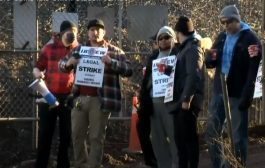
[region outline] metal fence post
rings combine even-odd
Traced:
[[[265,72],[265,47],[264,40],[262,40],[262,108],[261,123],[259,124],[264,124],[265,122],[265,98],[264,100],[265,92],[265,82],[264,78]],[[262,0],[262,24],[261,29],[262,27],[262,33],[264,33],[265,29],[265,0]]]
[[[264,69],[265,65],[265,44],[263,40],[262,41],[262,99],[261,97],[262,103],[262,112],[260,116],[262,118],[259,121],[261,122],[258,124],[264,124],[265,122],[265,98],[264,100],[265,92],[265,82],[264,78],[265,72],[265,67]],[[264,0],[263,1],[264,3]]]
[[[122,21],[123,7],[123,1],[121,0],[119,1],[119,5],[118,18],[119,18],[118,21],[118,36],[119,44],[118,42],[119,48],[122,48]]]
[[[33,141],[32,145],[33,149],[37,149],[38,147],[38,137],[39,137],[38,133],[39,127],[38,128],[39,124],[39,121],[37,120],[35,120],[32,125],[34,131],[33,134]],[[37,6],[36,10],[37,16],[36,25],[37,23],[36,28],[37,28],[36,33],[37,33],[36,36],[36,48],[37,52],[39,48],[39,41],[38,24],[38,1],[36,1],[36,6]],[[39,118],[37,104],[36,106],[35,99],[33,99],[33,117]],[[33,57],[33,64],[35,63],[37,58],[38,58],[38,51],[37,53],[36,51],[36,55],[37,56]]]

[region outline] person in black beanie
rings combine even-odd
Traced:
[[[190,18],[184,16],[180,16],[175,26],[176,35],[179,43],[180,43],[178,47],[177,62],[175,67],[169,67],[165,68],[165,74],[169,75],[174,72],[173,100],[173,101],[166,103],[166,106],[170,109],[170,113],[174,115],[174,130],[175,142],[178,150],[178,154],[179,160],[178,159],[179,168],[197,168],[199,160],[199,147],[197,131],[197,120],[198,112],[201,110],[203,97],[203,52],[199,42],[195,35],[193,24]]]
[[[73,22],[66,20],[62,22],[60,26],[60,34],[62,39],[63,45],[67,47],[73,44],[76,40],[76,34],[75,36],[74,32],[68,30],[70,29],[74,29],[77,33],[77,28],[75,24]]]
[[[38,79],[39,78],[43,78],[48,88],[51,92],[57,99],[59,101],[59,105],[55,107],[51,108],[47,103],[38,103],[39,111],[39,119],[40,117],[39,126],[39,140],[36,159],[35,168],[47,168],[48,164],[52,141],[54,132],[56,127],[57,119],[58,117],[59,121],[59,146],[57,160],[57,168],[69,168],[70,166],[69,155],[68,157],[71,138],[71,110],[63,105],[68,95],[71,91],[72,85],[74,80],[72,72],[66,73],[61,73],[58,68],[58,64],[59,60],[65,57],[72,49],[78,45],[77,38],[77,26],[71,22],[67,20],[62,22],[60,26],[60,34],[54,37],[52,41],[44,45],[40,52],[40,55],[33,70],[33,76]]]

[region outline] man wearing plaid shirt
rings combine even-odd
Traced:
[[[105,65],[103,80],[103,84],[101,88],[86,86],[76,85],[79,95],[74,101],[74,106],[72,112],[72,134],[75,159],[75,167],[82,168],[98,168],[102,167],[101,163],[102,163],[103,150],[107,124],[111,112],[119,112],[121,109],[121,96],[119,76],[128,77],[132,75],[132,71],[130,63],[125,57],[124,52],[120,49],[110,44],[104,40],[105,28],[103,21],[99,19],[89,20],[87,28],[88,30],[88,38],[89,40],[86,46],[108,48],[108,53],[100,59]],[[65,59],[60,62],[60,67],[63,71],[75,68],[79,60],[72,56],[67,60]],[[88,125],[89,127],[89,131],[90,153],[87,152],[86,141]],[[76,51],[72,52],[78,53],[80,47],[77,47]]]
[[[38,147],[36,163],[35,168],[47,168],[51,146],[53,134],[56,126],[57,117],[59,117],[59,129],[60,141],[57,160],[57,168],[69,168],[70,166],[68,155],[68,150],[70,145],[71,135],[71,110],[64,106],[64,102],[67,96],[71,91],[72,86],[73,82],[73,73],[60,73],[58,68],[58,64],[59,60],[69,53],[72,49],[78,45],[77,38],[77,26],[73,23],[69,21],[63,21],[60,26],[60,34],[54,38],[53,42],[47,44],[41,49],[40,56],[33,70],[33,74],[35,78],[44,78],[46,84],[48,88],[55,96],[59,102],[59,106],[52,108],[46,103],[39,104],[40,109],[39,113],[40,119],[40,138]]]

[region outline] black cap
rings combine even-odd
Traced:
[[[96,26],[94,27],[99,27],[104,29],[105,28],[104,23],[101,19],[92,19],[94,20],[90,20],[87,26],[88,31],[90,28]]]
[[[190,35],[194,33],[194,27],[192,22],[191,19],[185,16],[180,16],[175,26],[175,31],[183,33],[185,35]]]
[[[67,29],[76,28],[78,27],[72,22],[67,20],[66,20],[62,22],[60,26],[60,31],[61,33],[67,30]]]

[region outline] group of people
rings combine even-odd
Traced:
[[[210,49],[206,50],[203,45],[201,37],[197,34],[190,18],[183,16],[179,17],[175,26],[174,30],[167,26],[162,27],[158,32],[155,39],[158,47],[148,59],[148,60],[140,94],[140,106],[138,112],[139,120],[137,124],[138,135],[144,155],[146,165],[155,168],[197,168],[199,161],[199,143],[197,131],[197,121],[198,113],[202,110],[204,91],[204,73],[205,69],[215,69],[211,99],[208,110],[209,115],[205,133],[208,146],[213,168],[222,168],[231,166],[225,155],[222,143],[222,135],[226,118],[223,95],[220,76],[225,75],[231,113],[231,126],[234,151],[232,151],[234,158],[242,167],[246,167],[248,136],[248,108],[250,107],[253,97],[256,77],[261,57],[261,44],[255,33],[251,30],[250,26],[242,21],[238,10],[235,5],[228,5],[221,10],[219,17],[220,22],[223,26],[224,30],[218,35]],[[154,93],[154,78],[157,71],[153,66],[157,66],[158,71],[164,75],[169,76],[168,82],[165,89],[165,93],[159,96]],[[176,58],[174,66],[164,62],[162,58],[168,59],[172,54]],[[173,81],[173,93],[171,101],[165,102],[168,98],[167,91]],[[153,62],[157,59],[161,60],[158,64]]]
[[[59,106],[51,108],[45,103],[40,104],[40,138],[37,153],[35,168],[47,168],[48,164],[53,134],[55,129],[57,118],[59,118],[59,146],[57,160],[57,168],[70,168],[69,155],[69,150],[71,139],[73,144],[75,165],[76,168],[98,168],[103,167],[102,164],[103,149],[107,125],[111,112],[119,112],[121,108],[121,96],[119,76],[128,77],[132,75],[132,71],[130,63],[126,58],[123,51],[119,48],[111,44],[104,40],[105,30],[105,26],[102,20],[98,19],[89,20],[87,27],[87,42],[83,45],[77,43],[77,26],[73,23],[67,20],[62,22],[60,26],[60,34],[52,39],[53,41],[44,46],[41,50],[40,56],[33,70],[33,74],[35,78],[44,78],[47,86],[59,101]],[[75,73],[74,73],[80,57],[79,52],[81,46],[108,48],[107,54],[101,57],[101,61],[105,64],[103,80],[104,81],[102,87],[93,87],[74,84]],[[69,103],[69,96],[74,96],[73,102]],[[86,141],[89,133],[89,143],[89,148]]]
[[[227,75],[227,85],[232,116],[232,130],[235,150],[234,155],[242,165],[246,166],[248,136],[248,109],[251,103],[254,91],[254,86],[258,68],[261,58],[260,41],[247,24],[241,21],[238,9],[233,5],[229,5],[222,10],[219,16],[220,21],[226,30],[219,34],[210,50],[205,50],[201,44],[201,38],[196,33],[191,19],[185,16],[180,16],[174,28],[167,26],[161,27],[155,37],[158,48],[154,50],[148,59],[140,93],[140,105],[138,111],[138,118],[137,129],[146,165],[155,168],[197,168],[199,161],[199,142],[197,132],[197,120],[198,114],[202,109],[204,86],[204,68],[216,68],[215,73],[212,99],[209,108],[209,117],[207,122],[206,137],[212,162],[212,167],[219,168],[227,166],[222,154],[222,147],[217,141],[222,135],[225,119],[223,96],[221,87],[220,74]],[[121,49],[107,42],[104,38],[106,32],[104,22],[99,19],[92,19],[87,26],[87,43],[79,44],[77,40],[78,29],[75,24],[67,20],[62,22],[60,26],[60,33],[54,37],[53,41],[45,45],[41,50],[39,58],[33,70],[34,78],[43,78],[47,86],[59,101],[59,106],[51,108],[45,103],[40,103],[40,137],[35,168],[47,168],[51,147],[52,139],[56,124],[57,118],[59,118],[59,145],[57,163],[57,168],[70,168],[69,149],[72,138],[74,154],[74,168],[102,168],[102,158],[108,120],[112,112],[119,112],[121,108],[121,94],[119,77],[131,77],[133,70],[131,64]],[[85,86],[74,84],[76,75],[75,71],[80,59],[79,51],[81,46],[108,48],[108,53],[100,58],[105,65],[102,87]],[[170,81],[171,85],[164,84],[163,93],[157,92],[155,78],[158,70],[161,75],[168,76],[166,81]],[[70,109],[68,104],[69,96],[74,98]],[[154,64],[156,60],[161,60],[161,62]],[[85,141],[89,136],[89,144]]]

